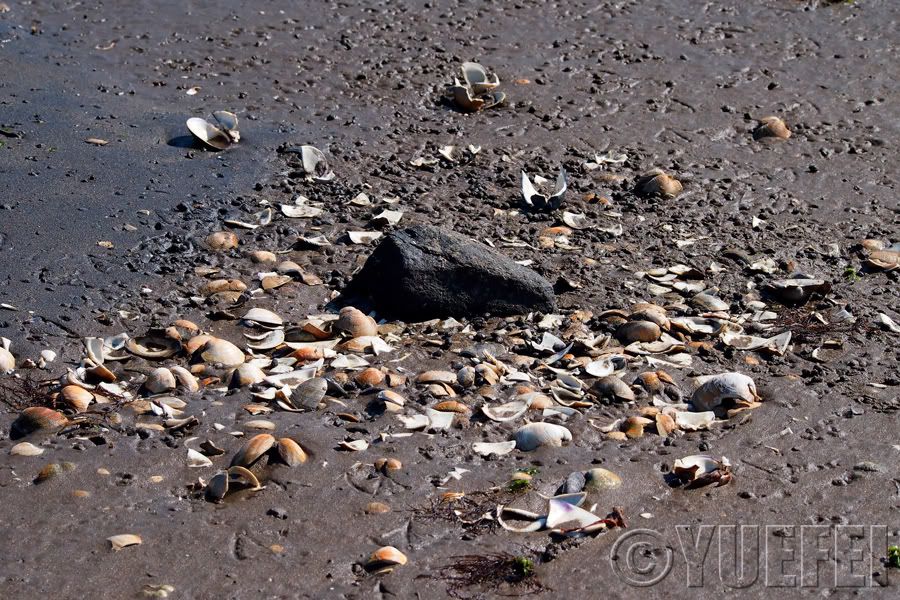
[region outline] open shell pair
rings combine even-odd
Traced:
[[[500,83],[496,73],[491,78],[480,64],[472,62],[464,62],[461,68],[463,79],[462,83],[454,77],[454,83],[448,90],[453,100],[458,107],[468,112],[475,112],[496,106],[504,102],[506,98],[505,94],[495,89]]]
[[[235,114],[227,111],[216,111],[212,113],[215,125],[205,119],[196,117],[187,120],[186,125],[193,136],[208,147],[219,151],[224,150],[241,139],[238,129],[238,119]]]

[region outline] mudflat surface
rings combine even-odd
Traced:
[[[0,594],[9,598],[147,597],[148,586],[171,585],[174,598],[445,597],[449,584],[436,577],[454,556],[500,552],[533,556],[545,597],[702,597],[717,592],[769,598],[772,580],[764,571],[744,590],[707,560],[703,587],[693,587],[676,525],[784,525],[783,541],[802,526],[880,526],[886,541],[870,533],[859,572],[872,578],[863,593],[893,598],[900,575],[882,564],[885,543],[899,543],[897,334],[870,323],[881,312],[900,323],[898,273],[867,270],[858,246],[864,238],[898,243],[898,14],[897,2],[563,2],[200,3],[11,2],[0,16],[0,293],[0,327],[19,363],[52,348],[60,357],[42,369],[16,369],[35,380],[56,380],[84,356],[81,337],[142,333],[184,318],[245,347],[238,316],[254,306],[270,308],[294,325],[322,312],[371,252],[371,245],[349,243],[345,232],[377,230],[371,218],[385,209],[404,211],[399,226],[428,222],[485,241],[557,284],[561,320],[544,326],[567,343],[615,330],[600,314],[647,301],[671,305],[670,316],[698,315],[688,295],[661,292],[639,273],[686,263],[728,306],[729,319],[749,315],[764,283],[800,273],[832,283],[829,294],[793,310],[765,299],[777,318],[768,335],[791,329],[793,342],[784,356],[734,350],[713,337],[709,348],[690,348],[691,365],[663,367],[689,397],[692,377],[737,370],[754,378],[765,402],[706,431],[615,441],[597,428],[649,405],[596,404],[567,419],[572,444],[486,460],[472,453],[472,442],[506,440],[522,422],[492,423],[477,408],[513,399],[514,383],[453,390],[474,412],[448,432],[384,438],[405,431],[394,415],[372,409],[374,393],[357,384],[315,412],[251,416],[243,407],[253,400],[247,387],[223,394],[214,382],[195,394],[177,393],[200,423],[187,433],[136,428],[164,420],[122,406],[117,424],[98,406],[82,427],[24,438],[45,449],[39,457],[10,456],[10,426],[26,399],[7,393],[0,421]],[[447,491],[477,493],[506,483],[518,468],[540,469],[523,501],[539,506],[538,492],[552,495],[569,474],[596,466],[616,472],[624,485],[594,499],[599,517],[620,506],[630,526],[578,541],[554,542],[546,532],[523,534],[465,525],[430,507]],[[531,342],[541,341],[543,315],[442,324],[382,323],[380,333],[395,350],[367,361],[410,379],[395,390],[407,397],[408,415],[442,400],[412,381],[422,371],[475,364],[463,351],[489,341],[499,360],[530,375],[533,388],[548,391],[555,377]],[[194,485],[225,466],[244,441],[231,434],[264,417],[311,451],[306,465],[265,469],[265,490],[209,504]],[[323,281],[319,286],[299,282],[241,298],[239,307],[200,297],[205,278],[238,278],[254,288],[259,266],[247,254],[270,249]],[[461,113],[441,97],[464,60],[476,60],[500,76],[507,104],[475,114]],[[666,544],[673,549],[672,571],[656,585],[636,588],[610,554],[618,539],[638,527],[654,530],[661,547],[641,560],[663,562]],[[731,459],[735,479],[727,486],[689,490],[668,486],[665,475],[676,458],[699,453]],[[242,141],[224,153],[206,152],[188,137],[183,120],[223,108],[239,115]],[[552,177],[562,165],[570,177],[562,209],[548,214],[521,210],[520,171]],[[249,219],[266,206],[276,209],[272,224],[239,234],[238,249],[212,253],[202,241],[228,219]],[[336,179],[319,183],[299,176],[296,156],[277,151],[310,143],[325,152]],[[635,178],[656,167],[680,179],[685,189],[676,199],[636,195]],[[387,576],[369,575],[357,565],[383,544],[398,547],[410,561]],[[785,584],[789,596],[840,594],[831,584],[848,562],[825,564],[816,585]],[[750,133],[766,115],[782,116],[794,134],[787,141],[755,141]],[[186,449],[208,438],[226,451],[211,468],[187,468]],[[287,219],[278,210],[300,193],[325,211],[315,219]],[[548,245],[546,228],[562,225],[562,211],[585,214],[585,225]],[[137,389],[150,363],[133,358],[119,374]],[[45,464],[69,462],[76,467],[42,484],[33,481]],[[107,536],[137,533],[144,543],[113,553]],[[403,468],[387,477],[371,466],[382,456],[399,458]],[[464,595],[510,593],[517,588],[449,587]],[[627,154],[625,163],[587,166],[606,152]],[[370,442],[363,453],[336,449],[346,438]],[[634,354],[624,380],[652,368]],[[332,241],[325,249],[296,243],[318,234]],[[390,505],[388,514],[365,514],[372,500]],[[338,379],[351,371],[326,365],[323,375]],[[459,147],[453,162],[437,153],[446,144]],[[750,550],[754,566],[770,555]],[[838,322],[844,308],[858,323]],[[595,379],[572,367],[587,387]],[[751,266],[770,258],[769,273]]]

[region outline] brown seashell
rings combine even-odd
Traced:
[[[292,277],[285,275],[272,275],[261,278],[261,287],[266,291],[279,288],[293,281]]]
[[[651,394],[662,393],[664,386],[656,372],[649,371],[640,374],[636,376],[634,383],[638,385]]]
[[[610,375],[602,378],[595,382],[590,388],[590,392],[597,396],[614,401],[623,402],[630,402],[635,400],[635,396],[633,390],[623,381],[618,377],[614,375]]]
[[[217,338],[206,334],[202,334],[190,338],[184,345],[185,351],[190,355],[196,352],[210,341]]]
[[[541,393],[531,393],[530,398],[531,403],[528,410],[536,410],[534,411],[543,410],[552,407],[554,403],[552,399],[548,395]]]
[[[625,433],[618,431],[613,431],[606,434],[606,437],[611,440],[618,441],[624,441],[628,439]]]
[[[380,458],[375,461],[374,465],[377,470],[385,474],[387,474],[392,471],[396,471],[402,469],[402,462],[395,458]]]
[[[228,250],[238,247],[239,239],[235,233],[228,231],[220,231],[210,234],[205,240],[208,247],[215,251]]]
[[[63,402],[77,413],[85,412],[94,399],[93,393],[79,386],[73,385],[67,385],[62,388],[60,395]]]
[[[402,395],[391,390],[383,390],[378,394],[377,398],[383,402],[384,402],[386,410],[392,412],[399,412],[404,407],[406,400]]]
[[[235,367],[244,363],[245,359],[244,353],[235,345],[227,340],[216,338],[210,338],[199,351],[201,357],[206,363],[219,364],[225,367]]]
[[[360,372],[355,378],[355,380],[358,384],[366,386],[373,387],[380,385],[384,382],[385,374],[379,369],[373,367],[369,367]]]
[[[654,422],[646,417],[633,416],[626,419],[621,428],[622,432],[630,439],[635,439],[643,436],[645,426]]]
[[[418,375],[416,379],[416,383],[441,383],[450,384],[457,383],[457,375],[449,371],[432,370],[424,372]]]
[[[230,387],[235,388],[245,387],[262,382],[265,378],[265,373],[256,365],[249,363],[243,363],[234,369],[230,378]]]
[[[459,414],[470,414],[471,410],[468,406],[458,401],[452,400],[440,402],[432,407],[436,410],[443,412],[451,412]]]
[[[877,251],[884,250],[886,245],[883,240],[867,238],[862,240],[860,244],[863,249],[869,252],[873,252]]]
[[[304,347],[293,351],[289,356],[298,360],[299,361],[313,361],[324,357],[325,353],[322,349],[313,347]]]
[[[900,252],[888,250],[879,250],[870,253],[866,260],[866,265],[871,268],[883,270],[887,271],[891,271],[900,267]]]
[[[648,174],[638,178],[636,190],[640,194],[648,196],[657,196],[669,198],[673,198],[683,191],[683,186],[678,180],[662,172]]]
[[[217,293],[229,291],[234,292],[244,292],[248,286],[238,279],[218,279],[209,282],[201,287],[200,292],[203,296],[210,296]]]
[[[647,406],[639,408],[639,412],[640,416],[650,418],[654,418],[661,412],[659,408],[654,406]]]
[[[240,450],[236,453],[229,466],[241,466],[246,468],[251,466],[271,449],[276,443],[276,439],[271,434],[261,433],[248,440]]]
[[[306,462],[308,458],[307,454],[297,442],[289,438],[282,438],[278,440],[278,450],[280,458],[290,467],[294,467]]]
[[[375,551],[371,556],[365,566],[366,570],[373,572],[386,572],[399,565],[405,565],[408,559],[402,552],[391,546],[385,546]]]
[[[627,345],[636,342],[653,342],[659,339],[662,334],[660,327],[655,323],[649,321],[633,320],[621,325],[616,329],[615,336],[618,341],[624,345]]]
[[[655,416],[655,422],[658,435],[663,436],[670,436],[677,428],[675,421],[669,414],[660,413]]]
[[[389,372],[387,375],[387,380],[388,386],[393,388],[401,386],[406,384],[407,380],[407,376],[394,372]]]
[[[177,387],[180,387],[190,392],[197,392],[199,389],[199,383],[196,377],[183,367],[175,365],[169,368],[177,382]]]
[[[264,263],[273,263],[277,261],[277,256],[273,252],[261,250],[257,250],[252,252],[251,252],[249,256],[252,262],[259,264]]]
[[[61,428],[68,424],[69,420],[61,412],[45,407],[30,407],[23,410],[11,426],[13,431],[21,435],[25,435],[38,430],[52,430]]]
[[[332,331],[341,333],[351,338],[355,338],[363,336],[372,336],[377,335],[377,325],[373,319],[354,307],[344,307],[339,314],[339,318],[332,324]]]
[[[638,303],[633,306],[629,318],[630,320],[641,321],[649,321],[656,324],[662,329],[668,331],[671,325],[667,315],[665,308],[649,303]]]
[[[151,371],[143,385],[144,389],[153,394],[164,393],[175,389],[177,383],[174,374],[168,368],[160,367]]]
[[[491,365],[484,363],[476,365],[475,369],[476,373],[485,384],[494,385],[499,381],[500,377],[495,368]]]
[[[365,511],[368,514],[382,514],[387,513],[391,511],[390,507],[386,504],[374,501],[367,504]]]
[[[775,138],[785,140],[789,138],[792,134],[784,120],[776,116],[768,116],[759,120],[759,124],[753,132],[753,137],[757,140],[765,138]]]

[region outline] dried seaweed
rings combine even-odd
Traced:
[[[433,575],[423,575],[448,583],[447,594],[455,598],[472,598],[485,594],[507,596],[517,596],[549,589],[541,583],[535,570],[536,559],[531,553],[519,555],[502,552],[498,553],[463,555],[450,558],[453,562],[441,568]]]

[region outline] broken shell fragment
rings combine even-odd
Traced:
[[[463,85],[457,80],[455,84],[449,87],[449,92],[457,106],[462,109],[468,112],[476,112],[484,108],[486,103],[484,99],[473,95],[473,91],[469,86]]]
[[[663,172],[656,171],[647,174],[637,179],[636,189],[638,193],[647,196],[658,196],[668,198],[673,198],[680,194],[683,190],[682,184],[676,179]]]
[[[565,170],[561,168],[556,180],[555,188],[552,191],[547,188],[548,181],[542,177],[535,177],[534,183],[538,185],[540,192],[534,185],[523,169],[522,173],[522,193],[525,204],[530,207],[540,210],[555,210],[559,208],[562,202],[562,198],[567,188],[567,183]]]
[[[633,416],[626,419],[621,430],[629,439],[635,439],[643,436],[645,426],[654,422],[646,417]]]
[[[125,343],[125,349],[131,354],[144,358],[158,360],[172,357],[178,352],[181,346],[179,341],[168,337],[156,336],[143,336],[145,337],[129,338]]]
[[[753,130],[753,137],[757,140],[767,138],[788,139],[792,134],[784,120],[776,116],[768,116],[759,120],[759,125]]]
[[[234,113],[219,110],[212,113],[213,118],[214,118],[219,126],[233,143],[237,143],[240,139],[240,134],[238,130],[238,118]]]
[[[461,67],[463,78],[467,85],[470,86],[474,94],[479,95],[490,91],[499,86],[500,82],[498,77],[495,73],[492,80],[488,75],[483,66],[474,62],[464,62]]]
[[[383,574],[391,572],[397,566],[401,566],[407,564],[408,560],[404,554],[394,547],[390,546],[386,546],[380,548],[373,553],[365,564],[365,568],[368,572],[376,574]]]
[[[44,449],[27,442],[22,442],[15,445],[10,449],[9,454],[11,455],[31,457],[40,455],[44,453]]]
[[[551,447],[559,447],[572,440],[572,433],[565,427],[550,423],[542,422],[526,424],[517,430],[515,434],[516,448],[522,451],[532,451],[544,446]]]
[[[672,472],[676,476],[690,488],[700,487],[714,483],[718,486],[724,485],[731,481],[732,477],[731,470],[731,465],[727,458],[723,457],[719,460],[703,455],[691,455],[675,461]]]
[[[488,456],[492,454],[499,456],[505,455],[513,451],[516,446],[516,440],[509,440],[511,441],[497,442],[487,442],[473,443],[472,448],[475,453],[481,456]]]
[[[251,466],[271,449],[276,443],[276,439],[272,435],[265,433],[261,433],[248,440],[236,454],[231,461],[230,466],[239,466],[247,468]]]
[[[701,379],[702,383],[695,391],[692,397],[691,402],[694,411],[711,411],[722,406],[727,401],[731,401],[737,406],[752,406],[760,399],[753,379],[740,373],[730,372]]]
[[[121,534],[119,535],[115,535],[107,538],[111,545],[112,549],[117,551],[130,546],[139,545],[143,542],[140,536],[132,534]]]
[[[308,458],[307,454],[297,442],[290,438],[280,438],[278,441],[278,452],[281,459],[290,467],[295,467],[306,462]]]
[[[202,468],[212,466],[212,462],[208,457],[197,451],[192,449],[188,449],[187,456],[187,466],[194,468]]]
[[[329,168],[325,154],[315,146],[305,145],[300,147],[299,152],[301,157],[303,168],[307,175],[308,179],[327,181],[334,178],[334,174]]]
[[[764,286],[764,290],[780,302],[787,305],[798,305],[806,303],[814,294],[825,296],[831,289],[831,284],[823,280],[815,279],[798,278],[773,281],[769,282]]]

